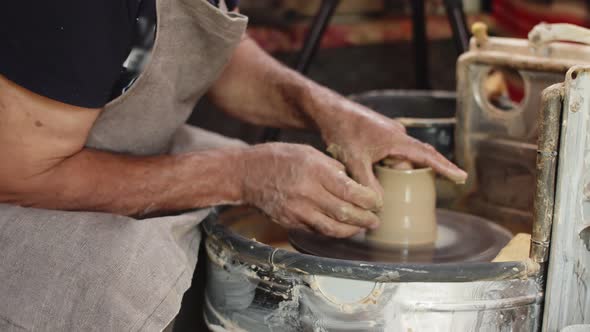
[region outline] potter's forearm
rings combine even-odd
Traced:
[[[336,112],[332,114],[332,107],[327,107],[343,98],[274,60],[271,56],[257,46],[255,42],[250,39],[246,38],[240,44],[234,53],[233,57],[225,71],[209,92],[210,97],[216,105],[226,112],[244,121],[258,125],[279,127],[316,129],[323,126],[331,118],[332,120],[343,115]]]
[[[238,164],[243,148],[216,150],[172,156],[136,157],[113,154],[89,149],[85,149],[39,174],[11,183],[5,182],[0,185],[0,201],[19,205],[62,210],[74,210],[97,211],[139,216],[157,212],[184,210],[226,203],[237,203],[241,200],[239,170],[230,168]]]
[[[260,49],[253,41],[246,39],[238,47],[229,66],[211,90],[210,94],[214,102],[224,110],[245,121],[260,125],[282,127],[306,128],[318,130],[333,157],[344,163],[348,171],[357,182],[372,189],[376,192],[381,192],[381,187],[373,173],[372,164],[389,157],[409,161],[414,165],[431,167],[437,172],[456,182],[464,182],[468,175],[446,159],[432,147],[408,136],[403,125],[346,98],[310,80],[278,63]]]

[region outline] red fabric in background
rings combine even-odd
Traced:
[[[581,26],[588,26],[588,21],[587,16],[583,12],[587,10],[585,6],[580,7],[582,12],[578,15],[556,12],[549,6],[545,11],[540,5],[536,5],[533,11],[529,5],[525,5],[522,1],[508,0],[494,0],[492,3],[492,15],[497,27],[515,37],[526,38],[530,30],[537,24],[542,22],[551,23],[569,23]]]
[[[412,39],[412,22],[410,17],[404,16],[393,17],[369,18],[353,23],[333,23],[327,28],[321,43],[321,48],[331,48],[388,43],[403,41],[408,41]],[[292,52],[300,49],[309,28],[309,22],[292,25],[282,29],[263,26],[248,26],[248,34],[266,50],[270,52]],[[427,19],[427,35],[429,40],[452,39],[451,30],[445,15],[429,15]],[[471,15],[467,17],[470,23],[484,19],[484,15]]]

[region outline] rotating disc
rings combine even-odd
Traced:
[[[510,240],[512,236],[508,230],[483,218],[453,211],[438,209],[436,213],[437,219],[437,240],[433,245],[423,246],[396,246],[380,244],[368,241],[362,236],[357,236],[347,239],[339,239],[327,237],[319,234],[296,231],[289,232],[289,242],[300,252],[317,256],[340,259],[392,263],[439,263],[462,262],[482,262],[491,261]]]

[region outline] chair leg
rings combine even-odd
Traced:
[[[415,73],[416,87],[419,89],[430,89],[428,54],[428,43],[426,31],[426,21],[424,0],[411,0],[413,32],[413,40],[415,64]]]
[[[467,51],[469,47],[469,38],[470,34],[468,28],[465,14],[463,8],[463,0],[444,0],[444,3],[449,23],[451,27],[453,35],[453,38],[458,54],[461,54]]]

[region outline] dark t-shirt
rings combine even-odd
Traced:
[[[124,90],[138,74],[131,69],[122,67],[129,55],[132,49],[149,50],[153,44],[155,15],[155,0],[102,0],[98,1],[68,0],[45,1],[37,0],[19,0],[4,3],[0,13],[0,74],[20,85],[36,93],[65,103],[83,107],[96,108],[101,107]],[[225,2],[234,7],[237,0]],[[219,0],[207,0],[215,5]]]
[[[101,107],[110,99],[112,86],[119,76],[122,64],[129,53],[139,6],[139,0],[108,0],[98,1],[64,0],[51,1],[31,0],[7,1],[0,12],[0,73],[20,85],[36,93],[70,104],[86,107]]]

